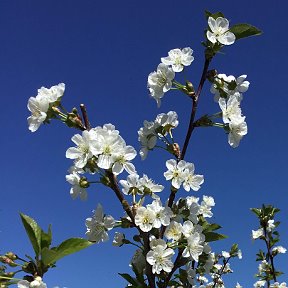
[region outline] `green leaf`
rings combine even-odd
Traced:
[[[42,249],[41,253],[42,257],[42,262],[43,260],[44,265],[50,265],[54,263],[60,259],[68,255],[75,253],[92,245],[93,245],[93,243],[85,239],[81,238],[71,238],[64,241],[58,246],[51,249],[46,248],[46,247]]]
[[[208,232],[203,234],[205,234],[205,241],[208,242],[218,241],[219,240],[225,239],[228,237],[225,235],[213,232]]]
[[[137,287],[138,285],[138,284],[137,280],[128,274],[126,273],[117,273],[122,277],[129,283]]]
[[[208,224],[205,228],[205,232],[209,232],[217,230],[223,227],[221,227],[221,226],[215,223],[210,223],[212,224]]]
[[[206,9],[205,14],[207,20],[210,16],[211,17],[215,19],[219,18],[217,17],[221,17],[225,18],[224,14],[221,12],[220,11],[215,13],[212,13],[207,10]]]
[[[239,39],[262,34],[262,31],[255,27],[249,24],[241,23],[243,24],[237,24],[231,27],[229,30],[231,32],[235,35],[237,41]]]
[[[42,231],[40,227],[34,219],[24,214],[20,213],[20,216],[24,227],[32,245],[36,255],[36,259],[39,256],[41,248],[41,237]]]
[[[48,231],[46,234],[42,229],[41,234],[41,249],[45,248],[45,247],[49,248],[51,244],[52,240],[52,236],[51,225],[49,225],[48,230]]]

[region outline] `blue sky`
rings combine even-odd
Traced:
[[[112,192],[100,186],[90,188],[88,201],[72,200],[69,194],[69,184],[65,182],[65,173],[72,162],[64,157],[66,149],[72,145],[70,139],[76,132],[56,122],[48,126],[42,126],[34,135],[28,130],[26,118],[30,115],[26,107],[29,96],[37,95],[37,89],[43,86],[48,87],[63,82],[67,85],[63,103],[69,109],[85,102],[93,126],[113,123],[127,142],[138,150],[137,132],[145,119],[152,120],[159,113],[174,110],[178,112],[180,124],[174,137],[182,144],[189,118],[190,102],[178,92],[165,95],[160,110],[149,96],[146,88],[148,74],[155,70],[160,61],[171,49],[191,46],[195,60],[187,71],[187,77],[197,85],[203,65],[203,50],[201,44],[206,23],[203,10],[222,11],[232,24],[247,22],[264,30],[263,36],[241,40],[224,50],[225,54],[216,57],[210,66],[220,72],[237,76],[246,73],[251,84],[244,97],[242,109],[247,120],[249,132],[236,150],[227,144],[227,136],[218,128],[197,129],[193,135],[186,159],[195,163],[197,172],[205,175],[205,183],[196,196],[212,195],[216,203],[213,220],[223,226],[222,232],[230,237],[215,246],[219,250],[225,250],[233,243],[238,243],[243,252],[243,260],[232,263],[234,273],[226,279],[230,288],[238,281],[245,287],[251,287],[258,267],[254,260],[260,245],[251,242],[251,230],[257,228],[257,221],[248,208],[259,207],[263,203],[272,204],[280,208],[279,218],[281,222],[280,231],[283,246],[288,248],[287,195],[287,113],[288,101],[286,88],[287,78],[287,3],[282,0],[274,0],[273,4],[263,1],[194,0],[177,2],[172,0],[122,1],[55,1],[1,0],[0,5],[0,52],[1,110],[2,136],[0,141],[2,166],[1,171],[0,253],[12,250],[20,255],[33,253],[19,219],[20,211],[36,219],[43,228],[52,223],[55,245],[69,237],[85,237],[85,218],[90,217],[98,202],[102,203],[106,213],[111,214],[116,218],[123,215]],[[60,261],[45,277],[48,287],[124,287],[125,283],[116,272],[129,272],[128,264],[134,250],[128,247],[114,248],[109,241],[90,248]],[[138,157],[135,162],[139,173],[146,173],[160,183],[165,185],[163,174],[168,156],[161,151],[150,154],[144,162]],[[198,116],[219,111],[209,92],[210,85],[206,83],[199,104]],[[286,256],[280,255],[277,262],[282,271],[288,273]],[[163,193],[163,200],[168,196]]]

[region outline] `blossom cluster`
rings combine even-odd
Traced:
[[[143,161],[147,157],[148,151],[153,149],[155,147],[158,138],[164,141],[164,138],[167,134],[172,135],[172,129],[176,128],[179,124],[177,112],[173,111],[169,111],[168,113],[164,113],[158,114],[154,121],[149,121],[145,120],[143,124],[144,126],[139,129],[138,134],[138,139],[141,145],[140,155]]]
[[[190,191],[190,189],[197,191],[200,189],[200,185],[204,182],[204,178],[203,175],[195,175],[194,172],[195,168],[193,163],[185,162],[187,161],[182,160],[178,162],[175,159],[171,159],[166,161],[166,166],[168,170],[164,173],[166,180],[172,180],[172,185],[174,188],[179,189],[182,183],[183,187],[186,191]]]
[[[128,175],[126,180],[121,180],[119,181],[123,188],[122,187],[122,192],[126,195],[130,195],[136,196],[137,194],[142,196],[149,195],[154,199],[158,199],[159,197],[154,193],[160,192],[164,189],[164,185],[155,184],[153,180],[149,178],[146,174],[143,174],[143,177],[139,178],[141,177],[137,174],[135,172],[134,174]]]
[[[63,95],[65,90],[65,86],[64,82],[59,84],[48,89],[49,88],[42,87],[38,89],[38,93],[36,97],[29,97],[27,108],[31,112],[31,116],[27,118],[30,132],[34,132],[37,131],[39,127],[43,122],[47,121],[49,117],[47,117],[48,111],[52,106],[57,105],[57,103]]]
[[[171,89],[173,85],[173,81],[175,77],[175,72],[179,72],[183,71],[184,67],[190,65],[194,59],[192,55],[193,51],[190,47],[187,47],[182,49],[182,50],[178,48],[170,50],[167,57],[162,57],[161,60],[162,63],[159,64],[156,71],[150,73],[148,77],[148,83],[147,85],[151,96],[156,100],[158,107],[160,107],[161,103],[161,98],[163,98],[164,94]]]
[[[228,142],[233,148],[239,147],[239,143],[243,136],[247,134],[247,124],[245,121],[245,116],[242,116],[242,112],[240,106],[243,97],[243,93],[247,91],[250,83],[246,80],[247,76],[246,75],[242,75],[237,78],[231,75],[229,77],[225,74],[218,74],[215,78],[210,90],[215,95],[214,99],[218,102],[222,112],[223,121],[229,131]]]
[[[70,174],[66,176],[66,180],[73,186],[70,191],[71,197],[76,198],[79,194],[82,199],[86,199],[87,194],[85,190],[90,184],[86,181],[81,181],[81,179],[86,179],[78,175],[86,172],[93,173],[99,170],[99,169],[110,170],[117,175],[121,173],[125,170],[130,174],[135,174],[136,172],[134,165],[130,161],[136,157],[137,153],[135,149],[131,146],[126,144],[125,140],[119,135],[119,131],[115,129],[115,126],[111,124],[106,124],[102,127],[98,127],[83,131],[82,135],[77,134],[72,137],[72,141],[76,144],[76,147],[70,147],[66,152],[66,157],[70,159],[74,160],[74,166],[69,170]]]

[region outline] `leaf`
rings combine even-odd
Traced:
[[[212,13],[207,10],[205,12],[206,19],[208,19],[210,17],[214,18],[215,20],[219,17],[221,17],[225,18],[224,14],[221,12],[220,11],[215,13]]]
[[[51,249],[46,248],[46,247],[42,249],[41,253],[42,257],[42,262],[43,260],[44,265],[50,265],[54,263],[60,259],[68,255],[75,253],[92,245],[93,245],[93,243],[85,239],[81,238],[71,238],[64,241],[58,246]]]
[[[46,234],[42,229],[41,234],[41,249],[45,248],[45,247],[49,248],[51,244],[52,240],[52,236],[51,225],[49,225],[48,230],[48,231]]]
[[[36,258],[38,258],[41,248],[41,237],[42,231],[40,227],[34,219],[24,214],[20,213],[20,216],[24,227],[32,245],[36,255]]]
[[[252,36],[256,36],[262,34],[262,31],[257,28],[256,27],[249,24],[243,23],[239,24],[237,24],[231,27],[229,30],[231,32],[235,35],[236,39],[236,40]]]
[[[205,234],[205,241],[208,242],[216,241],[224,239],[225,239],[228,237],[225,235],[213,232],[208,232],[203,234]]]
[[[137,280],[128,274],[126,273],[117,273],[122,277],[129,283],[133,285],[136,285],[136,288],[138,284]]]
[[[207,225],[205,228],[205,232],[209,232],[217,230],[223,227],[221,227],[221,226],[215,223],[214,223]]]

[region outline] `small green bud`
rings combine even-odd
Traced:
[[[5,256],[12,260],[16,260],[18,258],[17,255],[12,252],[9,252],[5,254]]]
[[[90,185],[89,181],[87,181],[87,178],[83,176],[83,177],[80,178],[79,182],[79,186],[82,188],[88,188]]]

